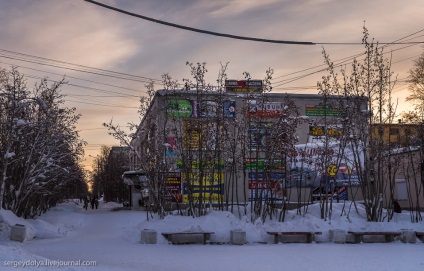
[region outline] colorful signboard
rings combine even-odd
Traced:
[[[324,136],[325,134],[330,137],[337,138],[342,136],[342,133],[343,135],[342,129],[335,127],[327,127],[327,129],[325,131],[325,127],[323,126],[309,126],[309,135],[314,136]]]
[[[268,142],[267,141],[271,132],[271,129],[273,124],[269,122],[265,123],[251,123],[249,126],[248,130],[249,144],[249,148],[252,149],[261,149],[267,147]]]
[[[176,118],[196,118],[198,114],[198,110],[197,101],[184,99],[171,99],[167,101],[167,105],[166,109],[168,116]]]
[[[258,199],[264,200],[268,199],[279,200],[283,199],[284,194],[284,190],[282,188],[282,182],[284,174],[280,173],[272,172],[268,173],[262,172],[249,172],[248,177],[249,177],[248,184],[249,195],[249,200],[260,200]]]
[[[216,122],[203,122],[192,120],[183,120],[183,145],[185,149],[193,149],[193,150],[201,148],[207,150],[214,150],[216,147],[216,140],[218,131]]]
[[[245,171],[246,170],[265,170],[263,169],[270,170],[284,170],[285,166],[282,160],[276,159],[269,160],[267,159],[261,158],[257,159],[253,158],[246,158],[244,162]]]
[[[263,85],[262,80],[226,80],[225,83],[225,88],[227,92],[248,93],[261,93],[262,91],[262,87]]]
[[[224,169],[225,165],[225,161],[223,160],[218,160],[220,161],[214,160],[210,160],[206,159],[201,161],[203,162],[201,164],[199,160],[191,161],[187,162],[188,164],[187,168],[194,169],[199,169],[201,168],[202,170],[206,169],[210,170],[211,169],[219,170],[220,169]],[[181,160],[177,160],[177,168],[180,169],[184,168],[183,163]]]
[[[219,117],[221,113],[221,108],[224,117],[229,118],[235,118],[236,102],[234,101],[222,101],[222,107],[217,101],[207,100],[203,100],[199,102],[197,100],[179,99],[169,99],[167,103],[166,111],[168,116],[175,118],[214,118]]]
[[[338,117],[343,115],[344,111],[343,109],[331,106],[313,105],[306,105],[305,108],[305,115],[308,116],[333,116]]]
[[[248,104],[248,115],[252,116],[256,116],[266,118],[277,118],[281,116],[283,114],[284,110],[284,105],[280,102],[265,102],[259,103],[255,100],[256,101],[250,101]]]
[[[181,173],[179,172],[168,172],[167,175],[165,182],[165,187],[166,192],[164,196],[166,201],[171,202],[181,202],[182,200],[181,179]]]
[[[188,173],[183,173],[183,202],[189,202],[190,196],[193,202],[197,202],[202,194],[202,199],[205,203],[210,201],[214,203],[222,202],[224,197],[224,173],[220,173],[204,172],[201,179],[201,172],[192,172]]]
[[[312,179],[313,185],[318,186],[320,181],[328,181],[338,187],[345,186],[360,186],[359,179],[361,172],[354,166],[359,162],[363,167],[363,153],[357,154],[355,150],[345,146],[343,151],[340,151],[340,145],[337,143],[330,143],[326,147],[324,143],[315,143],[300,144],[295,146],[296,147],[296,151],[290,155],[292,163],[290,166],[293,169],[300,169],[308,174],[316,176],[317,179],[313,180]],[[327,155],[327,162],[326,166],[322,163],[324,155]],[[356,159],[361,159],[358,161],[354,160]]]
[[[219,107],[218,102],[214,101],[206,100],[202,100],[204,101],[200,101],[199,106],[199,116],[202,118],[218,117],[218,109]]]
[[[177,138],[174,136],[167,136],[166,141],[166,155],[168,156],[172,155],[176,155],[177,153],[176,148],[177,150]]]
[[[223,113],[224,117],[229,118],[235,118],[236,114],[236,102],[234,101],[224,101],[223,104]]]

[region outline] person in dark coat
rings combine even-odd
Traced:
[[[91,200],[91,208],[94,209],[95,205],[96,197],[94,196]]]
[[[401,213],[402,211],[402,210],[397,200],[395,199],[393,203],[394,205],[394,212],[397,213]]]
[[[89,201],[88,197],[85,197],[84,200],[84,209],[86,209],[87,210],[89,202]]]
[[[397,222],[399,218],[399,214],[403,211],[402,210],[399,203],[398,203],[397,199],[394,199],[393,204],[393,218],[395,222]]]
[[[98,209],[99,203],[98,199],[96,197],[95,199],[95,203],[94,201],[95,205],[95,208]]]

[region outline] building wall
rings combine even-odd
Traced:
[[[192,146],[192,159],[201,156],[201,161],[209,161],[209,169],[205,170],[203,187],[211,186],[222,187],[224,191],[222,196],[214,195],[214,201],[239,202],[245,202],[261,193],[263,197],[273,197],[280,199],[288,194],[297,199],[298,188],[310,185],[304,181],[297,182],[297,187],[288,187],[282,180],[287,173],[285,168],[273,161],[275,169],[265,173],[261,167],[261,162],[254,159],[265,157],[263,149],[257,152],[241,146],[242,142],[237,142],[239,149],[244,149],[248,154],[251,164],[247,167],[247,162],[240,159],[241,153],[237,150],[235,162],[224,141],[220,154],[206,142],[202,152],[194,145],[199,144],[199,140],[186,141],[188,134],[196,138],[196,132],[187,132],[188,123],[193,120],[193,131],[202,126],[205,130],[218,129],[221,125],[226,127],[228,133],[234,136],[235,128],[240,122],[253,123],[275,122],[280,119],[274,115],[283,109],[277,105],[289,97],[298,108],[299,117],[303,120],[296,130],[299,144],[305,144],[316,136],[310,136],[310,127],[318,125],[324,117],[320,108],[322,101],[320,95],[309,94],[305,95],[267,94],[265,102],[261,96],[241,93],[227,93],[220,95],[216,93],[200,93],[185,91],[174,92],[168,91],[159,91],[156,95],[150,108],[142,122],[132,144],[145,158],[155,151],[163,154],[163,163],[167,165],[165,171],[182,172],[182,164],[187,165],[187,161],[180,161],[179,152],[183,152],[184,145]],[[214,111],[212,105],[209,111],[205,109],[215,101],[228,105],[225,112],[227,117],[218,118],[208,117],[214,113],[222,114],[222,109]],[[331,108],[327,111],[327,124],[337,124],[338,120],[337,112],[341,109]],[[201,178],[197,176],[190,176],[190,174],[180,174],[184,192],[184,182],[192,177]],[[141,164],[134,164],[133,169],[143,168],[151,161],[147,160]],[[210,104],[206,102],[198,107],[192,103],[199,100],[212,102]],[[249,125],[242,133],[242,137],[249,137]],[[194,173],[199,172],[195,165],[189,166]],[[230,105],[235,105],[235,117],[230,109]],[[246,108],[256,112],[255,114],[246,113]],[[306,201],[310,200],[310,192],[307,197],[301,199]],[[263,182],[262,179],[271,178],[270,182]],[[216,163],[212,162],[212,158],[218,156]],[[177,144],[173,143],[173,135]],[[182,200],[187,200],[183,194]],[[191,112],[186,108],[192,107]],[[259,131],[262,127],[254,128]],[[285,165],[285,160],[280,163]],[[237,165],[233,169],[231,165]],[[256,101],[256,105],[251,101]]]

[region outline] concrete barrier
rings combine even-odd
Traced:
[[[22,242],[25,240],[26,236],[26,227],[25,225],[17,224],[13,226],[12,225],[11,230],[10,239],[16,241]]]
[[[346,243],[347,233],[345,230],[335,229],[331,229],[333,230],[329,230],[329,236],[330,242],[341,244],[342,244]]]
[[[403,243],[416,243],[416,239],[417,239],[415,231],[411,230],[403,229],[401,231],[401,236],[400,238]]]
[[[230,243],[234,245],[242,245],[246,244],[246,232],[240,229],[230,230]]]
[[[140,243],[147,244],[156,244],[157,242],[157,232],[154,230],[149,229],[145,229],[141,231],[141,234]]]

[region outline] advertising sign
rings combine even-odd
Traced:
[[[281,200],[284,196],[284,191],[282,187],[282,182],[284,174],[274,172],[270,173],[258,172],[249,172],[248,177],[249,177],[248,184],[249,193],[250,197],[249,200],[259,200],[259,198],[262,200],[268,199]]]
[[[360,163],[363,167],[364,158],[362,153],[355,155],[355,151],[348,147],[345,147],[343,151],[340,151],[340,145],[337,143],[332,143],[327,146],[327,148],[324,148],[324,143],[309,143],[296,145],[296,152],[291,154],[293,163],[289,166],[293,169],[301,169],[311,175],[316,176],[317,180],[313,180],[313,185],[318,187],[320,180],[327,180],[331,183],[335,182],[335,186],[339,187],[344,186],[360,186],[359,179],[361,173],[355,166],[356,163]],[[325,154],[328,165],[323,165],[322,162],[324,158]],[[355,158],[361,160],[355,162]]]
[[[197,149],[201,148],[207,150],[215,150],[216,146],[217,133],[223,130],[218,131],[216,122],[207,122],[201,121],[203,122],[192,120],[183,120],[183,145],[185,149]]]
[[[176,118],[196,118],[198,115],[198,110],[197,101],[184,99],[172,99],[167,101],[167,106],[166,108],[168,116]]]
[[[306,105],[305,108],[305,115],[308,116],[339,116],[343,115],[344,111],[343,109],[330,106],[314,105]]]
[[[182,202],[181,178],[181,173],[179,172],[168,172],[167,175],[165,182],[165,189],[167,193],[165,193],[165,200],[171,202]]]
[[[223,104],[223,113],[224,117],[229,118],[235,118],[236,114],[236,102],[234,101],[224,101]]]
[[[227,92],[250,93],[261,93],[262,91],[262,80],[226,80],[225,83],[225,88]]]
[[[177,138],[174,136],[167,136],[166,141],[166,155],[168,156],[172,155],[176,155],[178,153],[176,152],[177,146]]]
[[[219,106],[217,102],[215,101],[204,100],[199,103],[199,116],[202,118],[218,117],[218,110]]]
[[[187,162],[187,168],[194,169],[199,169],[201,168],[202,170],[207,169],[214,169],[218,170],[220,169],[224,169],[225,165],[225,161],[223,160],[218,160],[220,161],[214,160],[209,160],[205,159],[200,162],[199,160],[191,161]],[[182,169],[183,167],[183,163],[181,160],[177,160],[177,167],[178,169]]]
[[[261,117],[266,118],[277,118],[281,116],[282,115],[284,111],[284,107],[282,103],[280,102],[269,102],[257,103],[255,100],[253,104],[251,100],[248,107],[248,115]]]
[[[267,159],[261,158],[257,159],[253,158],[246,158],[244,162],[245,171],[246,170],[265,170],[263,169],[270,170],[284,170],[285,166],[282,160],[276,159],[269,160]]]
[[[259,149],[267,147],[268,142],[267,141],[271,132],[271,129],[273,124],[269,122],[265,123],[251,123],[249,126],[248,130],[249,144],[249,148],[252,149]]]
[[[221,202],[224,196],[224,173],[220,173],[204,172],[201,180],[201,172],[192,172],[185,175],[183,172],[183,202],[189,202],[189,198],[190,194],[194,202],[197,202],[201,194],[204,202],[210,201],[214,203]]]
[[[309,135],[314,136],[324,136],[325,134],[325,127],[323,126],[309,126]],[[335,127],[327,127],[326,131],[326,135],[330,137],[337,138],[342,136],[342,129]]]

